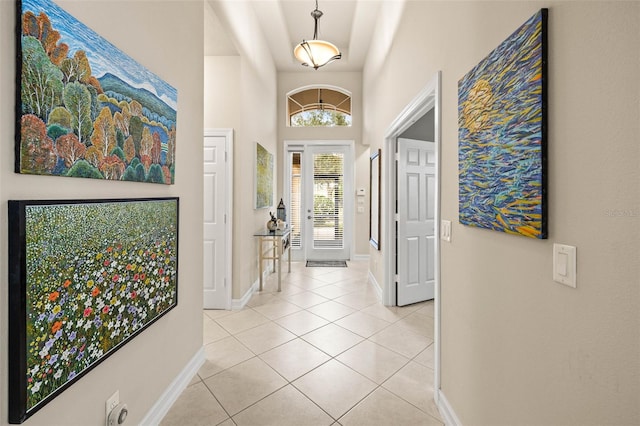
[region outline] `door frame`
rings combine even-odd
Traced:
[[[225,265],[225,271],[226,309],[231,311],[232,305],[232,294],[233,282],[232,278],[233,264],[233,178],[233,163],[234,130],[230,128],[222,128],[218,129],[208,128],[204,130],[204,137],[225,137],[226,183],[224,205],[226,218],[225,227],[225,252],[227,253]]]
[[[288,157],[289,149],[293,147],[299,147],[302,153],[308,152],[308,148],[315,146],[346,146],[353,161],[355,163],[355,140],[319,140],[284,140],[282,153],[283,163],[283,198],[285,205],[290,206],[290,187],[291,183],[290,178],[291,169]],[[355,196],[356,168],[351,166],[351,172],[348,177],[351,179],[351,184],[353,191],[350,197],[345,190],[344,199],[345,207],[349,204],[350,215],[345,215],[344,222],[345,229],[354,229],[348,236],[349,240],[349,258],[353,260],[355,251],[355,230],[353,225],[355,221]],[[307,248],[303,238],[303,246],[301,250],[291,250],[292,259],[299,261],[306,261],[307,253]],[[303,178],[303,188],[307,185]],[[344,236],[346,239],[347,235],[345,232]],[[344,177],[347,178],[346,172]]]
[[[440,378],[440,322],[441,318],[440,309],[441,290],[440,285],[440,253],[441,167],[441,71],[438,71],[412,101],[404,108],[387,129],[385,134],[383,152],[387,151],[390,155],[384,155],[385,163],[383,169],[387,171],[383,176],[383,190],[382,232],[384,236],[383,247],[383,263],[385,267],[383,290],[383,303],[388,306],[394,306],[396,302],[395,269],[395,254],[396,232],[395,220],[396,190],[396,139],[430,110],[434,109],[434,137],[436,160],[435,217],[434,232],[436,236],[435,246],[434,277],[435,281],[434,316],[434,398],[437,405],[439,403],[441,383]]]

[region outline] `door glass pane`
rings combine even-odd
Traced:
[[[289,224],[292,230],[292,235],[291,242],[292,248],[301,248],[301,234],[302,228],[301,217],[302,183],[301,152],[295,152],[291,154],[291,176],[290,211]]]
[[[343,239],[344,229],[344,154],[340,153],[321,153],[314,155],[313,202],[314,219],[313,224],[313,247],[318,249],[325,248],[342,248],[344,243]]]

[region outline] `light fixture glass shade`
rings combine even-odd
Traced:
[[[327,41],[319,40],[307,40],[297,45],[294,50],[294,55],[296,59],[306,66],[310,66],[316,69],[325,65],[333,61],[341,58],[341,54],[338,48],[333,44]]]

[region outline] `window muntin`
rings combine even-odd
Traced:
[[[351,98],[350,94],[334,89],[316,87],[316,88],[305,89],[288,95],[287,99],[288,115],[288,125],[292,127],[337,127],[344,126],[349,127],[352,125],[351,104]]]

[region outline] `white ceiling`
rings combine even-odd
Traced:
[[[304,39],[313,39],[314,21],[310,14],[315,7],[315,0],[209,0],[205,16],[205,56],[225,56],[238,54],[238,48],[225,28],[233,28],[230,22],[233,18],[228,16],[221,18],[215,15],[216,3],[223,2],[243,2],[245,7],[232,9],[242,13],[252,11],[255,15],[262,38],[265,40],[278,71],[300,71],[304,68],[293,57],[293,48]],[[327,65],[327,70],[336,71],[361,71],[378,21],[382,0],[318,0],[318,7],[325,15],[319,20],[319,38],[332,42],[339,48],[342,54],[342,59]]]

